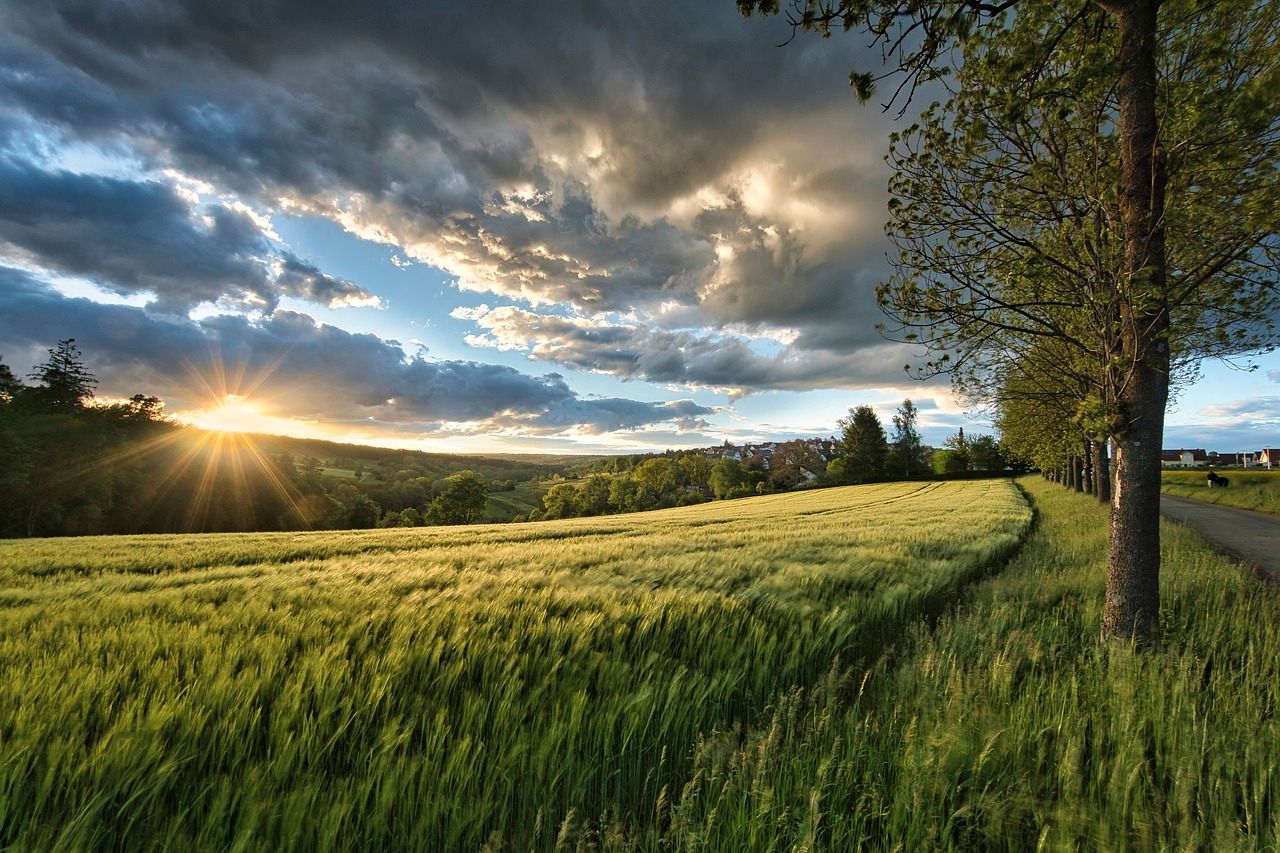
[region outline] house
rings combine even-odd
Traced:
[[[1268,448],[1259,451],[1256,455],[1256,465],[1263,466],[1269,469],[1280,467],[1280,449],[1272,449]]]
[[[1256,464],[1255,458],[1255,454],[1251,452],[1211,452],[1207,455],[1209,455],[1211,465],[1234,467],[1250,467]]]
[[[1178,449],[1174,450],[1161,450],[1161,468],[1183,468],[1202,467],[1209,464],[1209,457],[1204,449]],[[1280,462],[1280,456],[1277,456],[1278,462]]]

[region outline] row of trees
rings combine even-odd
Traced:
[[[936,356],[925,372],[949,372],[960,392],[997,410],[1004,438],[1043,467],[1075,467],[1072,456],[1091,457],[1100,483],[1114,483],[1103,637],[1147,643],[1158,640],[1160,450],[1169,391],[1205,356],[1230,356],[1273,345],[1280,257],[1280,123],[1276,122],[1280,65],[1280,18],[1274,3],[1249,0],[1109,0],[1064,4],[1019,0],[892,3],[881,0],[795,0],[792,23],[827,35],[838,28],[867,31],[897,62],[907,97],[919,82],[948,78],[951,98],[924,111],[920,122],[892,139],[891,236],[898,249],[896,274],[878,293],[899,337],[928,345]],[[742,12],[778,13],[778,0],[737,0]],[[863,99],[874,91],[874,77],[860,72],[850,78]],[[1103,473],[1105,443],[1111,445],[1114,470]]]
[[[918,411],[911,399],[906,399],[893,416],[893,437],[888,437],[878,416],[870,406],[860,406],[850,410],[849,416],[840,420],[842,435],[839,455],[828,465],[826,480],[831,483],[858,483],[907,478],[928,474],[945,475],[973,471],[1000,471],[1010,466],[1010,459],[999,441],[989,434],[966,438],[963,428],[945,440],[944,448],[935,450],[924,445],[917,427]]]
[[[580,481],[554,484],[543,497],[543,510],[531,514],[532,519],[554,519],[638,511],[694,504],[710,499],[726,499],[793,489],[809,482],[811,477],[821,474],[826,464],[805,441],[781,443],[766,464],[764,457],[750,457],[739,460],[725,455],[713,462],[702,450],[689,451],[644,457],[623,457],[603,463],[610,473],[591,473]]]
[[[711,477],[711,463],[702,454],[690,453],[676,457],[658,456],[645,460],[628,471],[611,475],[591,474],[579,483],[562,483],[552,486],[543,497],[544,511],[531,514],[532,519],[555,519],[639,511],[700,502],[706,498],[701,488]]]
[[[848,417],[840,419],[841,436],[836,457],[826,461],[808,441],[793,441],[780,444],[767,460],[760,456],[736,459],[724,454],[713,462],[701,451],[673,452],[658,456],[617,457],[597,463],[604,470],[590,474],[580,481],[554,484],[543,497],[543,510],[532,513],[531,519],[556,519],[638,511],[692,504],[711,499],[729,499],[807,487],[864,483],[980,471],[1001,471],[1011,466],[1005,448],[992,436],[967,437],[962,429],[945,441],[944,449],[926,447],[918,428],[918,409],[910,399],[904,401],[893,417],[893,435],[890,441],[876,412],[867,405],[851,409]]]

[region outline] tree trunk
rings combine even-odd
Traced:
[[[1110,479],[1109,486],[1111,495],[1114,497],[1116,480],[1116,475],[1114,462],[1117,454],[1117,447],[1114,436],[1109,438],[1109,469]]]
[[[1085,440],[1083,449],[1084,453],[1082,459],[1083,469],[1084,491],[1086,494],[1095,495],[1095,474],[1093,466],[1093,461],[1092,440]]]
[[[1084,492],[1083,471],[1083,463],[1080,456],[1072,456],[1072,489],[1078,493]]]
[[[1116,18],[1120,37],[1117,90],[1122,158],[1120,205],[1125,231],[1126,278],[1123,282],[1121,350],[1127,372],[1119,398],[1119,420],[1116,431],[1115,477],[1106,596],[1102,620],[1102,638],[1146,645],[1158,642],[1160,546],[1159,523],[1160,453],[1169,383],[1168,320],[1163,216],[1166,173],[1156,110],[1157,84],[1155,47],[1158,0],[1134,0],[1125,3],[1098,0]]]
[[[1111,500],[1111,480],[1106,439],[1099,439],[1092,442],[1095,491],[1099,503],[1108,504]]]

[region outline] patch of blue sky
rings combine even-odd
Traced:
[[[1227,452],[1280,446],[1280,383],[1280,353],[1258,354],[1248,361],[1256,365],[1255,370],[1244,370],[1218,360],[1204,361],[1198,380],[1181,390],[1166,416],[1164,447],[1194,447]]]
[[[1206,409],[1230,401],[1280,394],[1280,384],[1269,378],[1269,372],[1280,370],[1280,353],[1273,352],[1258,355],[1248,361],[1258,366],[1252,371],[1217,360],[1206,360],[1201,364],[1199,377],[1196,382],[1182,389],[1171,406],[1166,418],[1168,424],[1190,425],[1204,422]]]
[[[54,290],[67,297],[88,299],[96,303],[142,307],[154,299],[154,294],[147,292],[141,292],[122,294],[103,287],[87,279],[71,276],[67,276],[36,270],[29,270],[38,278],[46,283]]]
[[[771,337],[765,336],[752,336],[747,341],[747,345],[751,351],[762,357],[769,358],[773,358],[778,356],[783,351],[785,344]]]
[[[735,404],[736,416],[745,424],[759,424],[762,435],[793,434],[797,437],[839,435],[838,419],[848,415],[850,409],[863,405],[872,406],[888,434],[892,434],[892,417],[904,399],[911,398],[919,411],[918,427],[926,443],[938,445],[962,427],[969,433],[993,433],[993,428],[985,417],[966,412],[957,405],[945,385],[923,383],[918,386],[860,389],[833,389],[798,391],[777,391],[753,395],[739,399]]]
[[[299,300],[281,300],[284,306],[310,314],[318,320],[353,332],[370,333],[404,343],[421,339],[436,358],[466,358],[467,346],[449,325],[463,326],[447,316],[454,306],[480,304],[483,300],[458,291],[447,273],[423,264],[402,265],[404,256],[396,247],[365,240],[349,233],[341,225],[321,217],[276,216],[272,217],[272,227],[290,250],[330,274],[353,282],[382,299],[383,307],[344,307],[332,309]]]
[[[39,164],[43,168],[129,180],[142,180],[152,176],[143,163],[135,154],[123,147],[106,147],[77,140],[67,139],[60,135],[47,132],[35,125],[31,125],[26,133],[21,135],[15,134],[8,140],[11,144],[20,139],[21,145],[13,149],[16,154]]]

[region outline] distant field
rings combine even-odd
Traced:
[[[991,480],[855,487],[763,497],[648,513],[548,523],[334,533],[122,537],[0,542],[0,849],[479,849],[551,849],[558,839],[609,846],[664,830],[673,801],[685,803],[711,778],[689,774],[715,750],[727,749],[799,686],[818,683],[837,661],[870,659],[917,616],[950,602],[958,587],[1016,549],[1032,512],[1013,483]]]
[[[1276,514],[1280,514],[1280,471],[1270,471],[1259,469],[1221,469],[1216,471],[1231,481],[1228,488],[1208,488],[1206,470],[1162,471],[1162,491],[1168,494],[1231,506]]]
[[[540,482],[519,483],[513,491],[492,491],[486,497],[485,520],[490,521],[505,521],[519,515],[527,516],[533,510],[543,510],[542,499],[553,483]]]

